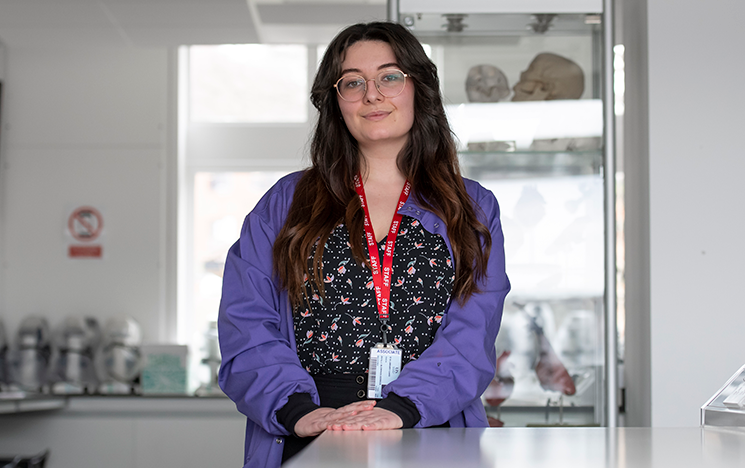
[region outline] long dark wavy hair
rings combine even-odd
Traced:
[[[397,157],[398,170],[411,182],[413,195],[421,206],[434,212],[445,222],[454,257],[455,279],[452,296],[464,304],[478,290],[477,283],[485,274],[491,246],[491,237],[488,229],[478,220],[475,208],[461,177],[454,139],[444,111],[436,67],[428,58],[418,40],[403,26],[390,22],[373,22],[349,26],[337,35],[327,48],[312,86],[311,101],[319,113],[310,147],[311,166],[298,181],[287,219],[274,244],[273,253],[275,271],[295,306],[307,299],[304,283],[305,274],[323,294],[322,256],[324,244],[336,226],[344,222],[350,234],[351,251],[358,264],[368,263],[363,244],[364,230],[364,213],[354,187],[353,177],[360,172],[361,164],[358,145],[344,123],[333,84],[340,78],[345,52],[352,44],[361,41],[381,41],[390,45],[402,71],[408,74],[407,86],[414,86],[414,119],[407,143]],[[312,262],[308,260],[315,246]]]

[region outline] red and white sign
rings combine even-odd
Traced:
[[[70,245],[68,251],[69,257],[74,258],[101,258],[102,254],[102,245]]]
[[[85,243],[82,245],[70,245],[68,251],[68,256],[72,258],[78,258],[82,257],[93,258],[101,258],[102,254],[102,246],[89,244],[100,236],[103,226],[103,218],[100,212],[96,209],[90,206],[83,206],[75,209],[69,217],[68,222],[68,229],[71,236],[78,242]]]
[[[71,234],[77,241],[86,242],[95,240],[100,234],[103,227],[103,219],[99,211],[92,207],[88,206],[85,206],[75,209],[68,219],[68,228]]]

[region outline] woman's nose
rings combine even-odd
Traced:
[[[384,97],[379,91],[377,87],[375,79],[366,80],[366,86],[364,98],[366,102],[381,101]]]

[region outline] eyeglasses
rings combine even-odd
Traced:
[[[334,86],[339,96],[344,100],[350,102],[355,102],[361,100],[367,91],[367,81],[374,81],[377,89],[380,94],[389,98],[397,96],[402,93],[405,87],[407,74],[397,69],[387,69],[380,72],[375,79],[368,80],[359,75],[346,75],[339,79]]]

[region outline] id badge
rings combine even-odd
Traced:
[[[401,369],[402,355],[402,351],[391,345],[385,345],[379,342],[375,347],[371,348],[370,353],[368,380],[368,399],[378,399],[382,398],[382,391],[383,387],[393,381],[399,376]]]

